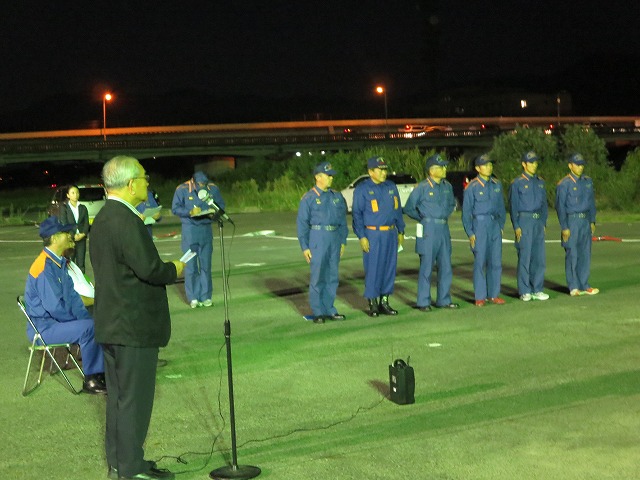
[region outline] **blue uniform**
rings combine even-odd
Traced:
[[[582,291],[590,289],[588,281],[590,270],[592,238],[591,224],[596,222],[596,212],[593,182],[591,178],[583,175],[578,177],[571,172],[557,184],[555,204],[561,230],[570,230],[570,236],[568,242],[561,242],[565,250],[565,270],[567,282],[570,291],[576,289]]]
[[[310,249],[312,256],[310,263],[311,272],[310,276],[309,299],[312,312],[315,317],[328,316],[338,314],[334,304],[339,281],[338,270],[341,246],[346,244],[348,232],[346,221],[347,204],[341,193],[330,189],[325,192],[316,186],[307,192],[300,201],[297,218],[297,233],[301,249],[305,250]]]
[[[365,275],[365,288],[364,297],[370,299],[393,293],[396,274],[398,239],[398,234],[404,233],[405,226],[399,194],[396,186],[392,181],[387,181],[377,184],[370,178],[359,183],[353,193],[352,224],[354,232],[359,239],[365,237],[369,240],[369,252],[363,252],[363,260]]]
[[[51,251],[45,247],[33,263],[28,273],[24,297],[27,312],[44,339],[48,344],[61,343],[78,343],[82,352],[83,370],[86,376],[104,372],[103,351],[94,339],[94,322],[84,305],[79,294],[74,289],[73,281],[67,271],[67,264],[66,259],[59,257]],[[35,333],[29,324],[27,324],[27,336],[30,342]]]
[[[160,206],[157,201],[157,197],[153,191],[148,190],[148,195],[146,201],[139,204],[135,209],[142,214],[147,209],[155,208]],[[152,228],[152,224],[146,224],[149,234],[153,237]],[[161,218],[152,222],[154,223],[160,222]]]
[[[475,300],[485,300],[489,298],[498,298],[500,291],[502,264],[502,232],[506,219],[506,212],[501,182],[494,177],[484,180],[481,176],[477,176],[465,187],[462,210],[462,221],[464,229],[468,237],[475,235],[475,245],[472,251],[475,257],[474,264],[473,279]]]
[[[522,232],[521,241],[514,243],[518,253],[517,276],[518,291],[520,295],[542,292],[546,265],[545,250],[545,229],[548,216],[548,208],[544,180],[536,175],[532,176],[523,172],[520,176],[513,180],[509,190],[510,216],[514,230],[520,228]]]
[[[208,203],[198,198],[198,191],[204,189],[220,208],[225,209],[225,203],[217,186],[210,182],[204,187],[198,187],[192,178],[190,180],[178,186],[174,194],[172,205],[172,213],[181,218],[182,226],[182,235],[181,246],[184,253],[189,249],[196,254],[196,257],[187,263],[184,269],[185,291],[189,303],[194,300],[203,302],[212,298],[212,272],[211,267],[213,248],[213,241],[212,220],[209,216],[191,217],[189,212],[195,207],[199,207],[204,211],[209,209]]]
[[[448,222],[448,218],[455,209],[455,200],[451,184],[444,179],[437,183],[432,178],[428,178],[419,184],[411,193],[404,208],[404,213],[411,218],[420,222],[416,242],[416,252],[420,257],[420,267],[418,283],[417,307],[427,307],[431,305],[431,276],[434,265],[437,265],[437,293],[436,306],[446,306],[451,304],[450,288],[452,283],[451,240]]]

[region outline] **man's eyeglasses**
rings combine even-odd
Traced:
[[[143,176],[132,177],[131,180],[140,179],[145,179],[148,183],[150,179],[150,177],[148,174]]]

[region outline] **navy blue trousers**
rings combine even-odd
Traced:
[[[545,248],[544,225],[540,218],[535,218],[528,216],[521,215],[519,219],[522,235],[520,241],[515,244],[518,253],[517,272],[517,282],[519,295],[530,294],[543,291],[544,277],[546,265]]]
[[[592,238],[591,227],[588,218],[569,217],[568,224],[570,231],[570,236],[568,242],[563,242],[562,245],[565,249],[565,271],[567,283],[569,290],[577,289],[582,291],[590,288],[588,281],[590,273]]]
[[[488,298],[495,298],[499,296],[501,284],[502,260],[502,233],[499,225],[497,221],[489,217],[486,218],[473,220],[473,230],[476,236],[475,247],[472,251],[474,254],[474,260],[473,279],[475,300],[485,300]]]
[[[311,252],[309,298],[310,307],[314,316],[320,316],[335,315],[337,311],[334,305],[339,281],[338,266],[339,268],[341,242],[337,231],[315,230],[310,231],[309,247]]]
[[[382,295],[389,295],[393,293],[396,274],[397,261],[398,233],[396,229],[382,231],[378,230],[367,230],[366,236],[369,241],[369,253],[363,253],[363,261],[365,276],[365,286],[364,297],[369,299],[376,298]]]

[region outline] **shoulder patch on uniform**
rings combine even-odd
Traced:
[[[29,274],[34,278],[36,278],[44,271],[46,262],[47,256],[43,250],[38,257],[34,261],[29,270]]]

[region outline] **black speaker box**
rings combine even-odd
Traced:
[[[402,405],[409,404],[413,404],[415,401],[414,395],[415,391],[415,378],[413,368],[401,359],[397,359],[389,366],[390,398],[393,402]]]

